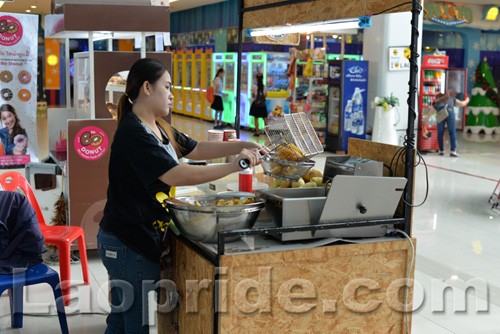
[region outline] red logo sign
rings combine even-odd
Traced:
[[[448,67],[448,63],[449,57],[447,56],[424,56],[423,59],[422,66],[427,67],[442,68],[446,68]]]
[[[78,132],[75,138],[74,143],[75,149],[78,155],[84,159],[89,160],[96,160],[102,157],[106,153],[108,146],[108,141],[106,133],[102,129],[93,126],[89,126],[82,129]]]
[[[14,45],[20,41],[23,35],[23,29],[21,23],[14,17],[7,15],[0,17],[0,45],[9,46]]]

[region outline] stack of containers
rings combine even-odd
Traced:
[[[224,132],[219,130],[208,130],[208,136],[207,140],[210,141],[223,141],[224,137]],[[221,158],[217,159],[207,160],[207,164],[214,163],[225,163],[226,158]]]

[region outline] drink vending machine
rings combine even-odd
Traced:
[[[327,128],[326,149],[330,151],[347,151],[348,138],[351,137],[365,139],[366,135],[367,100],[368,82],[368,61],[335,60],[328,63],[328,88],[327,111]]]
[[[442,93],[446,95],[454,97],[460,100],[464,100],[466,95],[467,83],[467,69],[463,68],[449,68],[449,56],[423,56],[422,62],[420,83],[419,106],[419,122],[418,145],[418,150],[439,150],[437,138],[437,126],[435,114],[430,118],[426,129],[432,134],[427,138],[423,137],[424,133],[423,128],[425,119],[429,116],[429,112],[436,100],[437,94]],[[454,110],[456,119],[456,129],[463,130],[465,123],[465,107],[454,106]]]

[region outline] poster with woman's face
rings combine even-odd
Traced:
[[[38,161],[38,156],[36,133],[36,97],[37,75],[38,16],[26,14],[0,13],[0,168],[22,168],[26,164],[32,161]]]

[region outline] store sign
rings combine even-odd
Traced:
[[[408,48],[402,47],[389,47],[389,71],[406,71],[410,69],[410,64],[409,59],[410,53]]]
[[[449,61],[449,57],[447,56],[424,56],[422,60],[422,67],[446,68],[448,68]]]
[[[286,45],[299,45],[300,43],[300,34],[298,33],[294,33],[290,34],[282,34],[263,36],[257,36],[253,38],[255,44],[263,44]]]
[[[472,22],[473,18],[472,12],[470,8],[465,6],[455,6],[454,4],[446,3],[424,3],[424,19],[428,20],[445,25],[450,25],[469,24]]]
[[[37,130],[36,126],[37,90],[38,20],[38,15],[10,13],[0,13],[0,72],[0,168],[19,168],[38,159]]]

